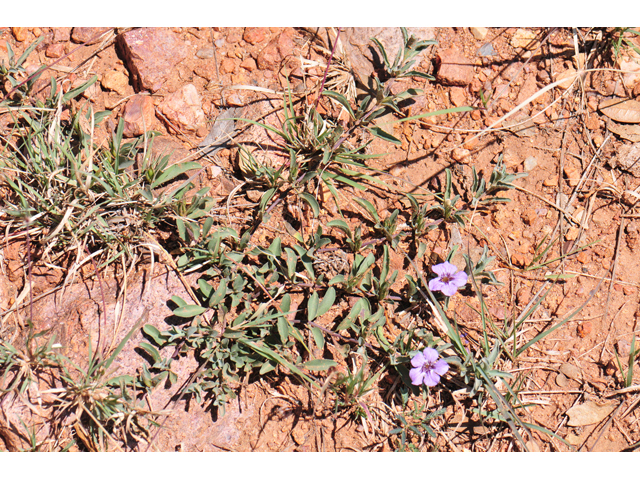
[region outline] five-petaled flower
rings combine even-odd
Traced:
[[[440,291],[445,295],[450,297],[456,293],[458,289],[462,287],[467,283],[468,277],[464,271],[457,271],[457,267],[446,261],[445,262],[431,267],[432,271],[437,275],[437,277],[429,281],[429,289],[432,291]]]
[[[436,349],[428,347],[422,352],[420,352],[411,359],[411,364],[414,368],[410,370],[409,374],[413,385],[419,385],[424,384],[430,387],[437,385],[440,381],[440,377],[448,371],[449,367],[448,363],[443,359],[438,360],[439,355]]]

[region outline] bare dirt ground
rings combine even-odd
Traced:
[[[423,269],[442,261],[455,243],[473,255],[484,247],[496,258],[489,268],[503,286],[485,286],[483,293],[490,315],[499,323],[518,317],[540,293],[549,291],[521,331],[525,342],[569,317],[567,321],[516,359],[504,358],[501,368],[520,379],[521,418],[558,436],[535,431],[526,443],[530,451],[622,451],[639,445],[638,386],[624,387],[629,367],[639,376],[637,361],[627,366],[633,336],[638,334],[640,267],[637,207],[640,171],[637,166],[640,112],[633,104],[622,106],[625,123],[604,110],[602,101],[638,99],[640,83],[612,69],[621,67],[613,47],[613,30],[489,28],[486,32],[460,28],[434,28],[437,44],[426,51],[416,69],[436,76],[436,81],[414,80],[403,83],[425,91],[402,109],[404,116],[469,105],[477,109],[395,124],[392,133],[403,142],[399,147],[375,138],[365,153],[385,155],[367,161],[367,165],[387,173],[379,177],[390,185],[356,193],[372,202],[383,219],[396,209],[408,213],[408,204],[398,192],[442,191],[447,167],[453,172],[453,189],[468,203],[473,167],[487,178],[501,155],[508,172],[528,174],[502,195],[512,201],[476,211],[465,227],[450,224],[427,232]],[[113,112],[96,137],[99,144],[116,125],[129,103],[143,92],[151,101],[145,127],[163,133],[153,147],[173,154],[172,163],[188,158],[199,160],[197,147],[208,134],[216,117],[228,107],[237,107],[245,119],[266,118],[283,105],[276,93],[287,89],[308,93],[307,104],[313,104],[325,70],[317,65],[302,70],[302,59],[326,64],[329,51],[317,48],[312,28],[169,28],[186,54],[157,88],[138,84],[118,39],[121,29],[88,46],[82,42],[105,29],[96,29],[83,40],[70,30],[42,28],[0,29],[0,57],[7,41],[17,56],[40,35],[46,37],[26,61],[29,74],[42,64],[52,66],[33,88],[34,96],[45,95],[51,74],[67,89],[97,74],[97,85],[76,101]],[[366,398],[367,414],[360,415],[353,409],[336,409],[334,397],[319,398],[289,375],[246,375],[234,389],[238,396],[228,404],[225,414],[193,399],[176,398],[177,390],[199,366],[192,353],[177,359],[173,369],[180,380],[169,388],[157,388],[147,401],[150,411],[166,410],[161,429],[152,429],[153,439],[130,448],[163,451],[392,451],[402,448],[392,420],[400,408],[398,375],[386,371]],[[188,297],[183,280],[165,257],[135,265],[125,275],[102,272],[103,290],[89,262],[74,279],[67,279],[68,267],[33,254],[34,330],[52,329],[67,356],[79,362],[100,333],[115,344],[142,318],[164,331],[174,319],[168,302],[172,295]],[[430,423],[436,436],[413,440],[417,450],[519,451],[509,429],[477,416],[477,401],[463,396],[454,369],[426,399],[427,411],[446,410]],[[43,379],[24,395],[3,395],[0,437],[7,451],[30,447],[18,418],[30,419],[45,450],[52,436],[78,438],[72,422],[53,432],[47,404],[49,380]],[[6,239],[1,244],[0,302],[3,340],[24,338],[30,296],[21,294],[28,283],[25,240]],[[243,186],[233,149],[223,149],[200,161],[207,168],[198,179],[199,187],[209,186],[229,225],[243,225],[241,204],[259,202],[260,196]],[[452,298],[448,309],[472,350],[483,338],[479,299],[469,288]],[[254,236],[255,244],[268,246],[276,235],[285,239],[298,213],[280,205]],[[116,362],[119,372],[136,372],[145,361],[137,344],[145,337],[137,331]],[[182,103],[183,118],[166,105],[168,98],[189,84],[195,88],[199,110]],[[393,291],[401,292],[412,269],[401,253],[391,250],[391,268],[400,271]],[[394,339],[412,320],[389,308],[385,329]],[[594,421],[576,421],[566,413],[576,405],[592,406],[597,416],[603,407],[608,413]],[[353,201],[340,206],[353,223],[371,229],[370,220]],[[321,319],[328,325],[350,305],[347,297]],[[318,221],[336,219],[336,207],[325,201]],[[0,112],[0,134],[7,135],[12,115]],[[542,261],[536,255],[553,239],[558,238]],[[461,69],[446,76],[442,65],[450,63]],[[576,77],[586,60],[593,71]],[[91,449],[79,440],[71,449]],[[563,78],[569,80],[544,91],[546,87]],[[264,135],[255,128],[242,135]],[[133,116],[132,129],[143,115]],[[99,315],[106,303],[106,321]],[[551,261],[537,269],[536,262]],[[193,286],[198,278],[187,275]]]

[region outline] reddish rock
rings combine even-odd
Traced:
[[[271,70],[276,68],[281,60],[281,57],[278,48],[278,39],[274,39],[264,48],[260,52],[257,58],[257,63],[258,67],[262,70]]]
[[[255,45],[262,42],[266,39],[267,29],[262,27],[247,27],[244,31],[243,40],[252,45]]]
[[[138,28],[118,36],[117,42],[133,81],[134,89],[138,92],[145,89],[155,92],[160,89],[167,79],[172,69],[188,56],[188,51],[179,36],[167,28]]]
[[[129,84],[129,80],[127,76],[122,72],[115,70],[111,70],[106,72],[103,76],[101,80],[101,85],[107,90],[114,91],[121,95],[126,95]]]
[[[458,87],[452,87],[452,88],[449,94],[451,102],[454,106],[458,107],[466,104],[467,100],[464,88]]]
[[[167,97],[159,106],[160,111],[172,122],[184,130],[196,131],[205,119],[205,115],[202,109],[201,99],[194,85],[188,84]]]
[[[52,58],[58,58],[62,57],[65,53],[66,43],[55,43],[47,46],[45,53],[45,56]]]
[[[152,130],[156,122],[155,115],[155,110],[153,101],[151,97],[147,95],[134,95],[127,103],[124,109],[123,117],[124,123],[124,130],[123,135],[128,138],[134,137],[142,135],[146,131]]]
[[[217,78],[217,74],[214,62],[207,62],[194,68],[194,73],[200,77],[204,78],[208,81],[211,81]]]
[[[243,68],[249,71],[250,72],[254,71],[257,67],[256,61],[252,58],[248,57],[239,65]]]
[[[224,58],[221,63],[220,66],[220,73],[224,74],[229,73],[233,73],[236,69],[236,63],[233,59],[229,58]]]
[[[104,37],[110,29],[112,27],[74,27],[71,36],[72,41],[76,43],[87,43],[87,45],[92,45],[100,42]],[[99,35],[104,32],[104,35],[101,36]]]
[[[62,42],[66,42],[70,41],[72,28],[70,27],[53,27],[51,29],[53,36],[52,41],[55,43]]]
[[[24,42],[28,37],[28,29],[25,27],[11,27],[12,33],[15,39],[19,42]]]
[[[448,49],[441,52],[437,55],[438,68],[437,77],[438,81],[446,85],[461,86],[465,86],[471,83],[474,77],[474,72],[473,63],[453,49]]]
[[[277,45],[278,51],[283,59],[293,54],[294,43],[289,32],[285,29],[277,38]]]

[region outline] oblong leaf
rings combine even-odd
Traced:
[[[203,313],[208,309],[198,305],[186,305],[181,307],[180,307],[173,311],[173,315],[183,318],[189,318],[194,317]]]
[[[337,366],[337,362],[332,360],[324,359],[316,359],[305,362],[303,365],[304,368],[311,371],[325,371],[333,367]]]

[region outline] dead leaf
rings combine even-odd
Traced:
[[[599,405],[592,401],[586,401],[585,403],[571,407],[566,413],[569,417],[568,425],[573,427],[590,425],[598,423],[604,419],[615,410],[616,406],[615,404],[607,404]]]
[[[608,127],[610,131],[623,138],[635,143],[640,141],[640,124],[634,124],[630,125],[620,124],[612,122]]]
[[[600,103],[599,109],[603,114],[612,119],[622,123],[640,123],[640,102],[633,100],[622,100],[618,98],[611,99],[605,100]]]

